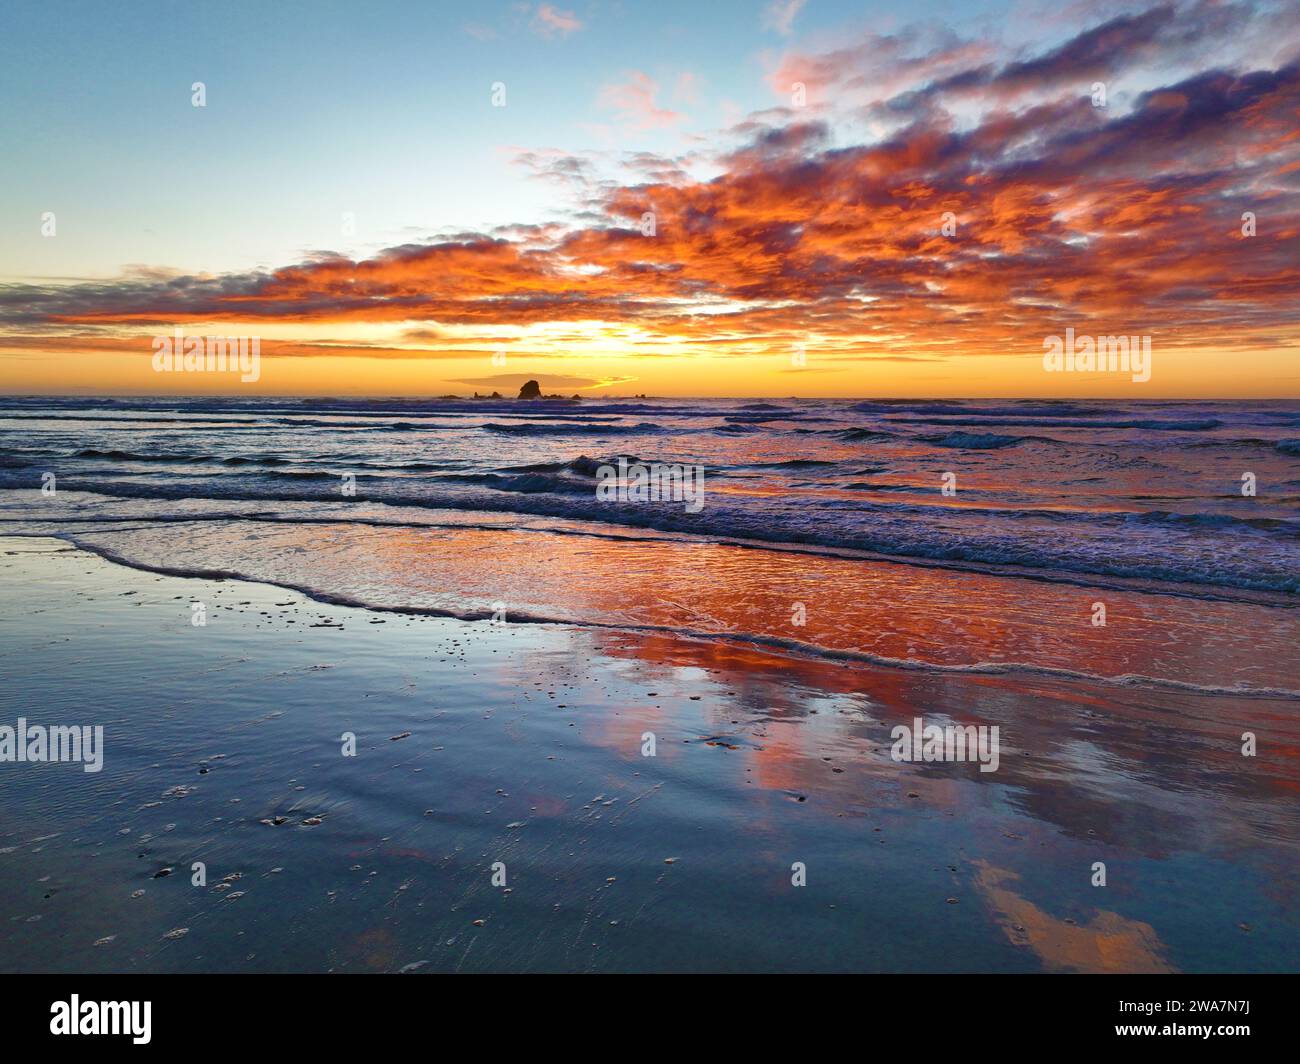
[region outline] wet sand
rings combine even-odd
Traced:
[[[104,725],[104,770],[91,774],[72,764],[0,764],[0,970],[32,971],[1293,971],[1299,958],[1300,708],[1294,700],[1086,682],[1059,677],[896,669],[656,631],[475,621],[335,606],[269,584],[165,576],[123,567],[53,539],[0,538],[0,722]],[[1001,727],[1000,770],[982,774],[975,764],[904,764],[890,758],[890,729],[919,717]],[[1244,730],[1258,733],[1258,757],[1241,757]],[[341,756],[343,733],[356,734],[356,757]],[[1091,885],[1096,861],[1107,865],[1107,886]],[[194,601],[205,603],[206,626],[191,625]],[[193,862],[206,864],[206,885],[193,885]],[[792,885],[793,863],[805,866],[807,886]],[[642,756],[646,732],[655,734],[656,757]]]

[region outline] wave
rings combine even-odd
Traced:
[[[623,503],[612,506],[597,499],[589,481],[568,479],[563,473],[513,479],[493,474],[464,474],[465,479],[436,478],[445,490],[431,490],[429,482],[379,483],[378,489],[358,493],[354,503],[424,510],[526,514],[732,542],[746,540],[768,545],[846,549],[906,563],[976,565],[1033,577],[1047,572],[1087,584],[1110,577],[1156,585],[1185,585],[1202,589],[1198,597],[1230,591],[1300,593],[1300,570],[1288,561],[1294,554],[1291,534],[1271,544],[1260,538],[1246,545],[1232,528],[1186,529],[1187,534],[1205,537],[1200,549],[1173,551],[1153,532],[1135,539],[1143,524],[1112,513],[976,510],[872,501],[829,500],[780,517],[746,508],[744,497],[727,506],[728,497],[714,493],[704,510],[693,515],[675,504]],[[73,475],[60,479],[60,491],[82,491],[116,498],[178,501],[198,498],[287,504],[341,502],[337,487],[284,492],[287,484],[337,480],[337,474],[320,472],[297,477],[291,471],[269,470],[260,475],[280,481],[276,484],[176,484],[157,481],[80,483]],[[1077,526],[1058,535],[1022,522],[1025,517]],[[830,519],[838,511],[847,515],[843,522]],[[959,522],[934,524],[936,516]]]
[[[559,462],[535,463],[517,466],[502,467],[497,471],[505,473],[553,473],[566,471],[588,477],[595,477],[601,467],[606,465],[615,466],[621,459],[629,465],[643,464],[647,465],[652,464],[637,457],[629,455],[615,455],[605,459],[593,459],[583,454],[574,459]]]
[[[185,453],[156,453],[148,454],[117,450],[102,450],[94,448],[83,448],[75,453],[74,457],[129,462],[199,463],[211,461],[213,456]]]
[[[222,464],[230,466],[256,465],[269,466],[279,466],[290,464],[290,460],[274,455],[266,456],[234,456],[222,460]]]
[[[438,478],[439,480],[483,486],[494,490],[530,494],[537,494],[557,492],[564,493],[594,495],[593,484],[569,478],[562,473],[535,472],[508,476],[492,473],[462,474],[449,474]]]
[[[0,404],[0,419],[52,421],[96,421],[130,423],[159,423],[193,425],[193,418],[179,416],[175,417],[152,415],[133,416],[122,414],[83,414],[29,413],[13,411]],[[259,419],[222,419],[218,424],[222,426],[229,425],[257,425],[261,423]],[[209,421],[214,419],[204,417],[203,421]]]
[[[522,424],[511,424],[488,422],[480,427],[486,431],[519,436],[582,435],[601,436],[605,435],[656,434],[664,431],[658,426],[647,423],[640,423],[635,425],[576,423],[545,423],[533,422]]]
[[[1192,441],[1181,445],[1190,448],[1198,449],[1221,448],[1247,448],[1270,447],[1274,446],[1274,441],[1257,437],[1229,438],[1213,438]]]
[[[1108,675],[1025,662],[1000,661],[953,664],[898,658],[860,650],[829,648],[786,637],[733,631],[699,630],[686,627],[556,616],[512,609],[510,622],[663,634],[711,643],[759,646],[793,655],[832,661],[853,661],[893,670],[934,674],[1003,675],[1026,675],[1086,684],[1170,690],[1193,695],[1300,701],[1300,689],[1213,685],[1135,674]],[[403,615],[439,616],[465,621],[491,620],[495,615],[491,608],[456,608],[378,603],[296,582],[266,579],[229,570],[198,567],[164,566],[134,559],[103,545],[85,541],[74,533],[61,533],[56,536],[104,559],[137,570],[182,578],[236,580],[291,590],[328,605]]]
[[[1031,401],[998,406],[974,407],[970,400],[953,400],[948,402],[866,401],[857,403],[849,408],[858,412],[888,414],[904,412],[915,415],[932,415],[942,417],[961,414],[972,417],[1041,418],[1047,419],[1070,418],[1095,418],[1120,415],[1121,411],[1114,406],[1090,406],[1071,402]]]
[[[189,464],[214,463],[232,467],[251,466],[263,466],[272,467],[292,464],[291,460],[277,455],[260,455],[234,456],[218,459],[215,455],[184,452],[164,452],[144,453],[114,449],[81,448],[72,457],[109,461],[136,463],[146,462],[155,463]]]
[[[983,433],[952,432],[943,436],[925,436],[920,439],[939,447],[958,449],[973,449],[982,450],[999,449],[1017,445],[1031,438],[1024,437]]]
[[[1223,425],[1223,421],[1216,418],[1188,419],[1184,420],[1142,419],[1091,420],[1076,418],[1008,417],[998,416],[988,417],[964,415],[957,417],[898,417],[889,419],[889,424],[914,423],[941,426],[992,427],[1023,426],[1053,428],[1072,428],[1195,432],[1212,430]]]
[[[888,432],[860,427],[856,427],[840,430],[832,430],[832,434],[840,439],[849,441],[891,440],[895,438],[893,434]]]
[[[1151,524],[1203,528],[1221,528],[1238,527],[1258,529],[1268,531],[1284,531],[1294,535],[1300,535],[1300,522],[1280,518],[1258,517],[1238,517],[1227,514],[1186,514],[1177,512],[1156,510],[1140,513],[1122,515],[1126,521],[1141,524]]]

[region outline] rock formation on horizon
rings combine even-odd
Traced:
[[[529,380],[521,387],[518,398],[522,400],[529,399],[538,399],[542,397],[538,381],[534,380]]]

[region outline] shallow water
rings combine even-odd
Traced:
[[[703,638],[781,646],[817,656],[925,668],[1063,674],[1103,680],[1300,696],[1294,648],[1300,639],[1300,619],[1294,609],[1248,602],[1191,599],[1183,595],[938,568],[800,551],[674,539],[598,535],[563,524],[535,523],[527,529],[444,526],[393,527],[319,518],[311,522],[276,520],[130,523],[123,527],[72,527],[63,532],[73,542],[132,564],[178,572],[225,572],[301,589],[330,601],[470,617],[501,615],[514,621],[543,620],[686,633]],[[1092,624],[1097,601],[1106,609],[1106,626]]]

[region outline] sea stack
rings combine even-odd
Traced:
[[[521,388],[517,398],[522,400],[542,398],[539,383],[535,380],[528,380]]]

